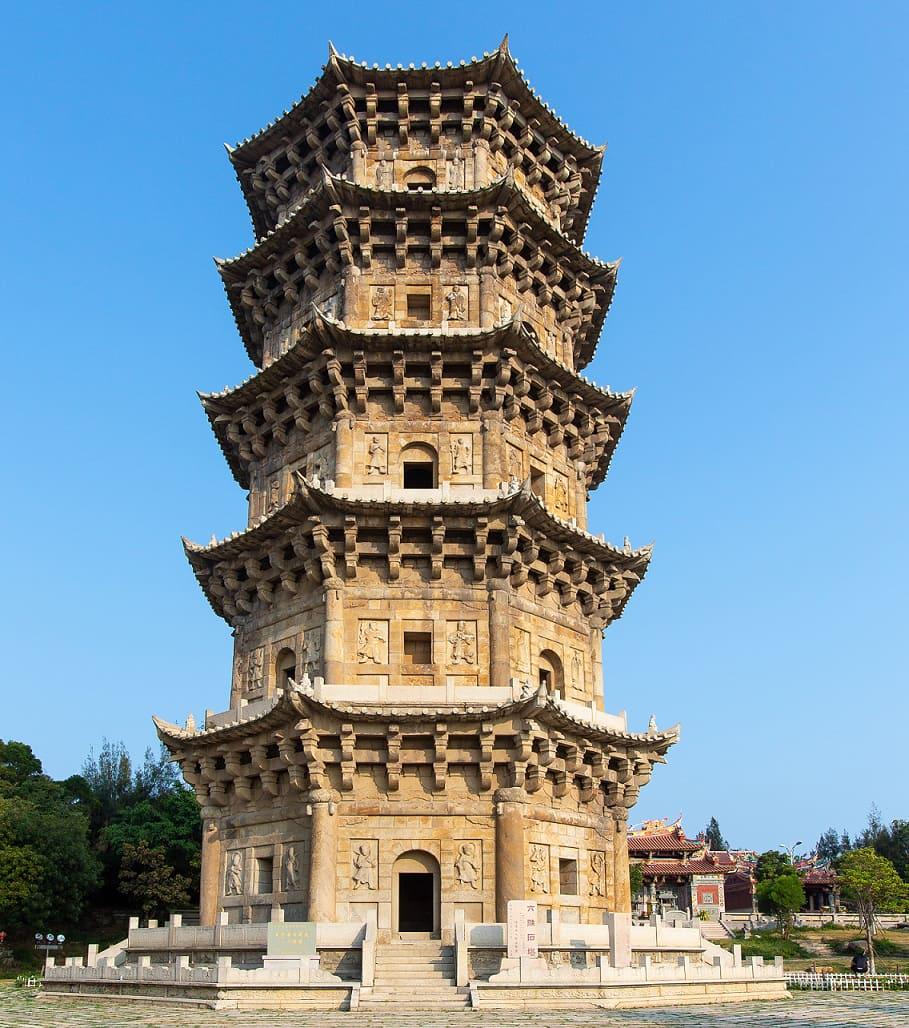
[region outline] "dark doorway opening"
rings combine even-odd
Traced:
[[[434,908],[434,875],[429,873],[400,872],[398,884],[398,932],[409,932],[431,933],[434,928],[433,918]]]
[[[404,488],[411,489],[431,489],[435,488],[433,463],[426,461],[404,461]]]

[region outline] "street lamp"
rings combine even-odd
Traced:
[[[786,852],[789,858],[791,864],[794,860],[794,852],[797,847],[803,844],[801,840],[795,842],[792,846],[787,846],[784,844],[779,844],[782,849]]]
[[[60,948],[65,941],[65,937],[63,934],[45,933],[38,932],[35,935],[36,948],[45,949],[45,963],[46,965],[50,950]]]

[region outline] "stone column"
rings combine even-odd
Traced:
[[[335,921],[336,901],[337,825],[338,818],[335,801],[330,791],[319,789],[309,793],[308,803],[311,814],[311,839],[307,920],[314,922],[331,922]]]
[[[496,921],[502,923],[507,922],[507,905],[509,900],[525,900],[525,885],[524,874],[525,852],[524,811],[526,795],[522,788],[507,788],[496,791],[494,799],[495,815]]]
[[[473,182],[474,188],[479,188],[488,184],[489,180],[488,163],[489,154],[488,143],[484,140],[479,140],[474,143],[473,150]]]
[[[482,441],[482,481],[484,489],[496,489],[505,479],[503,461],[505,444],[502,436],[500,416],[491,412],[484,412],[481,417]]]
[[[600,628],[592,628],[590,649],[592,674],[591,679],[591,693],[589,698],[593,701],[596,709],[605,710],[604,685],[602,655],[602,634]]]
[[[510,683],[510,655],[509,606],[507,582],[500,580],[493,580],[488,584],[489,602],[489,649],[490,661],[489,665],[490,685],[494,687],[508,687]]]
[[[351,146],[351,173],[353,182],[360,185],[366,185],[366,162],[367,146],[361,141],[354,141]]]
[[[614,846],[613,850],[614,868],[614,895],[613,908],[615,912],[631,913],[631,894],[629,869],[627,809],[623,806],[611,808],[614,821]]]
[[[334,481],[339,488],[347,488],[353,485],[353,464],[354,458],[353,447],[354,425],[355,419],[353,414],[347,410],[336,414],[333,423],[335,438]]]
[[[222,843],[219,821],[209,813],[211,808],[202,811],[203,821],[200,886],[200,925],[205,926],[214,926],[217,920],[221,887],[221,865]]]
[[[495,275],[491,268],[483,268],[480,272],[480,328],[492,328],[495,324],[495,313],[496,298]]]
[[[329,585],[325,590],[324,674],[325,682],[329,684],[343,684],[345,675],[344,640],[344,618],[343,595],[341,588]]]
[[[342,301],[340,311],[341,318],[347,326],[356,318],[359,287],[359,269],[352,266],[346,266],[342,273]]]

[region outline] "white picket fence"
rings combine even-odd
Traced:
[[[909,990],[909,974],[852,974],[844,973],[822,974],[803,972],[787,972],[784,976],[789,988],[800,990],[831,991],[874,991]]]

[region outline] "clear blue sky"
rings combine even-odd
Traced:
[[[310,86],[326,57],[327,40],[369,62],[456,61],[495,47],[504,32],[532,84],[577,132],[610,146],[586,248],[603,259],[624,258],[617,294],[590,375],[602,384],[639,390],[608,480],[591,503],[591,525],[616,541],[657,542],[651,573],[605,641],[607,709],[627,708],[633,725],[683,723],[683,738],[645,792],[636,816],[683,815],[692,832],[714,814],[733,843],[761,848],[815,838],[829,825],[860,827],[873,800],[886,818],[907,817],[907,377],[907,7],[903,4],[381,4],[6,4],[2,61],[2,304],[5,394],[1,737],[28,740],[54,776],[71,774],[101,737],[122,738],[136,754],[152,741],[151,713],[174,719],[227,705],[230,631],[211,613],[182,556],[179,534],[203,541],[245,525],[245,500],[223,461],[193,391],[235,384],[251,373],[210,258],[247,248],[252,231],[223,147],[262,127]]]

